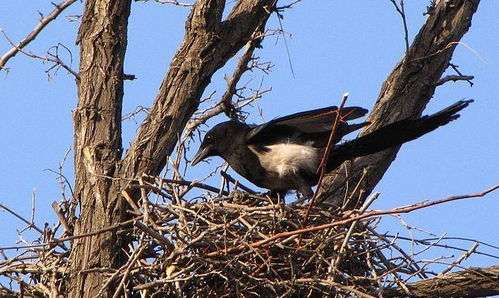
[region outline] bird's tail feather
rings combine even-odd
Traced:
[[[333,149],[329,156],[327,166],[327,171],[331,171],[345,161],[356,157],[363,156],[378,152],[404,143],[418,138],[458,118],[460,114],[455,114],[468,106],[474,100],[462,100],[432,115],[421,117],[417,119],[407,119],[395,122],[358,138],[339,145]]]

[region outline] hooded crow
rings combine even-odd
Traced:
[[[260,125],[250,125],[235,121],[229,121],[218,124],[207,132],[198,151],[190,163],[195,165],[205,158],[212,156],[220,156],[239,174],[257,186],[268,189],[274,193],[284,194],[291,190],[297,190],[307,198],[313,195],[312,187],[318,183],[319,175],[318,168],[331,134],[333,123],[339,110],[334,106],[302,112],[275,119]],[[330,172],[346,161],[356,157],[369,155],[404,143],[415,139],[458,118],[458,112],[469,105],[473,100],[462,100],[432,115],[398,121],[380,128],[372,132],[352,140],[340,143],[344,136],[369,124],[365,122],[356,124],[350,124],[346,122],[366,115],[367,110],[360,107],[348,107],[341,109],[340,121],[337,126],[329,156],[326,165],[326,171]]]

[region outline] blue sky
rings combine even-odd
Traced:
[[[305,0],[284,13],[283,23],[295,76],[291,72],[282,36],[268,38],[257,54],[261,59],[276,64],[268,76],[256,71],[243,76],[242,82],[256,87],[263,78],[263,87],[273,87],[251,111],[250,121],[259,122],[257,107],[262,108],[265,120],[303,110],[338,104],[344,91],[351,94],[347,105],[358,105],[371,109],[383,82],[404,53],[403,30],[400,19],[389,1],[317,1]],[[463,73],[476,76],[473,88],[464,82],[448,83],[438,88],[425,113],[434,112],[464,98],[472,98],[476,101],[463,112],[459,120],[402,147],[394,163],[375,190],[382,193],[373,208],[386,209],[421,201],[481,191],[499,182],[499,106],[497,102],[499,95],[499,39],[498,1],[482,1],[470,31],[456,49],[453,61]],[[32,194],[36,188],[36,223],[41,227],[45,222],[54,223],[55,217],[50,207],[51,202],[60,199],[60,189],[54,174],[43,170],[48,168],[56,170],[65,153],[72,145],[72,127],[71,110],[76,107],[77,94],[73,76],[61,70],[49,80],[44,72],[50,66],[20,54],[8,62],[10,73],[0,72],[0,98],[3,110],[3,122],[1,126],[0,167],[2,171],[0,182],[0,202],[30,218]],[[125,72],[137,75],[138,80],[125,82],[124,114],[131,111],[138,105],[150,106],[171,59],[182,40],[185,20],[190,9],[150,2],[133,2],[129,28],[129,42]],[[499,209],[499,193],[494,193],[484,198],[454,202],[402,216],[408,224],[441,235],[468,237],[499,245],[497,213]],[[0,26],[13,41],[20,41],[37,23],[39,10],[46,14],[51,10],[50,1],[11,0],[0,3]],[[27,49],[41,55],[51,46],[60,42],[72,49],[73,68],[77,70],[78,50],[74,45],[78,24],[67,20],[64,16],[81,14],[82,4],[77,2],[36,39]],[[426,18],[422,15],[428,1],[406,1],[410,41]],[[0,247],[12,245],[17,238],[16,231],[24,226],[6,212],[0,212],[0,221],[3,227],[0,237]],[[226,68],[216,73],[205,94],[215,91],[220,97],[224,90],[223,74],[231,74],[233,63],[229,63]],[[385,218],[379,231],[408,234],[395,219]],[[125,121],[123,143],[126,148],[135,135],[137,124],[132,121]],[[189,169],[189,177],[201,177],[220,161],[214,158],[212,164]],[[498,260],[476,257],[465,264],[484,265],[496,264]],[[72,156],[64,168],[65,175],[72,179]],[[0,56],[11,46],[0,36]],[[272,16],[267,28],[280,28],[276,18]],[[219,115],[209,125],[226,119]],[[465,248],[471,247],[471,243],[460,243]]]

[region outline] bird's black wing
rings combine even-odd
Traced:
[[[330,133],[338,111],[338,107],[334,106],[306,111],[293,114],[275,119],[261,125],[255,126],[247,135],[246,139],[248,144],[257,144],[259,145],[279,143],[283,140],[301,142],[301,141],[314,140],[322,144],[316,144],[316,146],[323,146],[323,142],[328,138]],[[337,141],[347,134],[367,124],[367,123],[348,125],[346,121],[362,117],[367,113],[367,110],[360,107],[344,107],[341,113],[341,121],[338,126],[337,133]]]

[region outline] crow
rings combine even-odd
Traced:
[[[193,166],[210,156],[220,156],[239,174],[255,185],[268,189],[273,193],[283,195],[293,189],[310,198],[313,194],[312,187],[318,183],[320,171],[318,169],[321,159],[324,155],[336,116],[340,110],[335,106],[301,112],[275,119],[260,125],[250,125],[233,120],[219,123],[207,132],[198,151],[191,161]],[[374,131],[354,139],[340,143],[344,136],[369,124],[368,122],[350,124],[346,122],[366,115],[367,110],[360,107],[343,107],[336,129],[326,164],[326,172],[330,172],[341,165],[344,161],[378,152],[418,138],[458,118],[457,113],[469,105],[474,100],[462,100],[436,113],[414,119],[406,119],[389,124]]]

